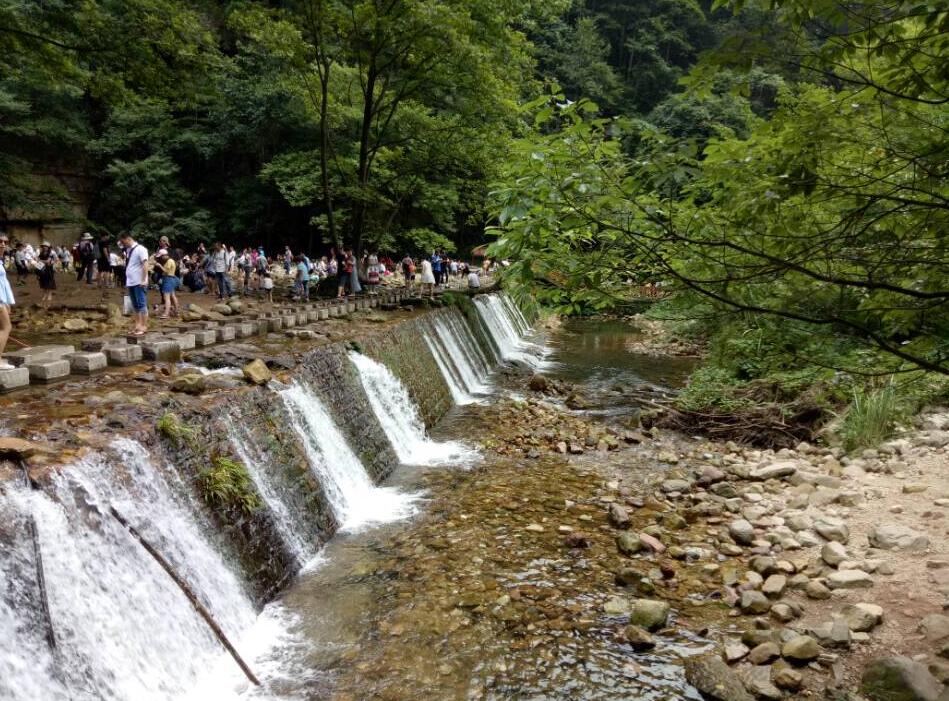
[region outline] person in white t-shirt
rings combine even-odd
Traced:
[[[480,279],[477,271],[473,269],[468,273],[468,289],[479,289],[481,285],[480,284]]]
[[[148,331],[148,317],[146,292],[148,284],[148,252],[146,248],[134,240],[130,233],[125,232],[119,238],[120,244],[125,252],[126,268],[125,266],[126,287],[132,304],[134,319],[132,335],[141,336]]]

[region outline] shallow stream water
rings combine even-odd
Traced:
[[[603,604],[618,593],[613,574],[625,561],[617,554],[604,511],[616,488],[607,484],[612,470],[654,470],[655,464],[630,464],[630,456],[592,451],[574,458],[546,453],[535,459],[509,457],[484,448],[479,458],[447,466],[401,466],[385,486],[422,494],[415,517],[337,535],[239,642],[264,682],[260,689],[249,688],[229,659],[223,659],[195,693],[195,699],[227,692],[239,698],[364,700],[369,699],[533,699],[596,700],[700,698],[683,681],[680,658],[705,650],[710,643],[693,632],[685,591],[676,628],[658,634],[659,646],[647,653],[634,652],[623,636],[625,617],[604,613]],[[577,413],[601,421],[617,421],[636,411],[636,391],[664,392],[681,382],[689,365],[633,355],[626,349],[635,332],[617,322],[577,321],[551,332],[546,339],[548,375],[570,382],[594,407]],[[524,377],[500,371],[492,377],[495,401],[456,407],[429,435],[434,441],[481,441],[497,434],[504,421],[497,404],[506,396],[523,395]],[[569,529],[586,532],[592,544],[589,549],[571,549],[563,543]]]

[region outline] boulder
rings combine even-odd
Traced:
[[[841,543],[835,541],[831,541],[824,544],[821,550],[821,558],[828,566],[835,567],[848,558],[845,546]]]
[[[751,523],[744,519],[738,519],[729,524],[728,529],[730,537],[739,545],[751,545],[754,539],[754,528]]]
[[[259,385],[264,385],[272,379],[273,375],[267,366],[262,360],[258,358],[244,366],[242,371],[245,378],[251,383]]]
[[[840,611],[840,616],[846,623],[851,631],[858,632],[866,632],[871,630],[882,622],[883,614],[883,608],[877,605],[866,603],[858,603],[846,606]]]
[[[723,646],[723,656],[726,662],[730,664],[737,662],[749,654],[749,648],[739,641],[727,640]]]
[[[635,533],[624,532],[616,536],[616,544],[619,552],[627,556],[636,554],[642,550],[645,546],[639,537]]]
[[[930,673],[924,665],[905,657],[897,656],[873,660],[865,669],[861,680],[860,691],[864,696],[872,701],[937,701],[942,691],[942,686]]]
[[[929,538],[925,535],[903,525],[894,523],[884,523],[876,526],[868,533],[868,541],[872,547],[883,549],[903,550],[913,552],[925,550],[929,545]]]
[[[778,574],[768,576],[762,585],[761,591],[770,598],[777,598],[781,596],[786,588],[787,582],[786,576]]]
[[[748,654],[747,658],[750,663],[754,665],[760,665],[767,664],[775,660],[781,656],[781,648],[774,642],[770,641],[761,644],[752,649]]]
[[[686,658],[684,668],[686,680],[701,693],[704,697],[713,701],[754,701],[752,696],[747,692],[738,675],[716,655],[708,654]]]
[[[631,602],[630,617],[630,623],[641,627],[650,631],[656,630],[665,626],[667,621],[670,610],[670,605],[664,601],[648,599],[636,599]]]
[[[622,506],[614,502],[610,504],[608,512],[608,517],[611,524],[615,527],[621,529],[628,529],[631,523],[629,515],[626,509]]]
[[[548,390],[549,385],[547,377],[539,374],[533,374],[528,381],[528,386],[532,391],[545,392]]]
[[[81,332],[90,330],[90,326],[89,322],[81,318],[76,317],[67,319],[63,322],[63,328],[68,331],[73,332]]]
[[[756,480],[764,480],[788,477],[797,473],[797,463],[793,461],[778,461],[762,467],[760,467],[750,473],[749,478]]]
[[[831,589],[845,589],[868,588],[873,586],[873,579],[867,572],[857,569],[834,572],[827,577],[827,586]]]
[[[627,641],[635,651],[644,651],[654,648],[656,643],[648,631],[641,627],[636,625],[628,625],[624,631],[624,635]]]
[[[39,444],[26,440],[10,436],[0,437],[0,458],[18,460],[29,458],[37,454],[46,453],[51,451]]]
[[[195,395],[201,394],[207,390],[205,382],[205,376],[198,373],[188,373],[176,377],[172,382],[171,387],[172,391]]]
[[[765,595],[758,591],[751,590],[747,590],[742,592],[739,602],[739,606],[742,612],[746,614],[760,614],[767,613],[771,607],[771,603]]]
[[[824,600],[829,599],[832,595],[832,593],[828,587],[822,582],[815,580],[810,580],[805,586],[805,594],[808,598],[816,600]]]
[[[829,541],[834,541],[846,544],[849,539],[849,530],[842,519],[827,516],[823,516],[814,521],[813,527],[821,537]]]
[[[821,648],[815,639],[806,635],[797,635],[785,642],[782,648],[782,656],[786,659],[794,662],[805,663],[817,658],[820,654]]]
[[[688,492],[692,486],[688,481],[681,479],[669,479],[664,481],[661,486],[662,491],[666,493],[672,493],[674,492],[679,493]]]
[[[779,688],[794,692],[800,689],[803,683],[803,675],[786,664],[784,665],[775,665],[772,669],[772,682]]]
[[[738,671],[740,678],[747,690],[753,694],[756,698],[778,701],[783,698],[782,692],[772,683],[771,676],[771,668],[765,664],[760,666],[744,667]]]
[[[938,643],[944,641],[949,640],[949,617],[941,614],[931,614],[924,617],[919,625],[919,629],[925,636],[928,641]]]

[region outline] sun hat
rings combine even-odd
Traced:
[[[91,240],[93,239],[92,235],[88,232],[84,232],[82,235],[82,240]]]
[[[50,248],[52,247],[50,243],[48,241],[44,241],[40,244],[42,248],[43,247],[47,247]]]
[[[168,252],[167,250],[163,248],[164,249],[159,249],[156,254],[156,257],[167,256],[168,256]]]

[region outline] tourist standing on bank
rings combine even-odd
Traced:
[[[162,275],[160,285],[160,289],[164,305],[164,310],[160,319],[167,319],[171,316],[178,316],[179,308],[176,292],[179,286],[177,264],[170,256],[169,252],[165,249],[160,249],[156,255],[156,261],[160,267]]]
[[[60,246],[55,251],[61,266],[62,272],[66,273],[69,272],[70,266],[72,262],[72,257],[67,246]]]
[[[211,257],[211,272],[213,272],[217,284],[218,292],[218,298],[222,300],[230,297],[231,293],[229,281],[226,275],[227,267],[227,252],[222,242],[215,245],[214,252]]]
[[[95,250],[92,235],[88,232],[84,232],[82,235],[78,245],[78,254],[79,266],[77,272],[77,282],[85,278],[87,284],[91,285],[93,280],[93,268],[95,260]]]
[[[2,264],[6,256],[9,240],[6,234],[0,233],[0,370],[12,369],[14,367],[3,359],[2,355],[12,329],[11,316],[11,308],[15,303],[14,294],[7,277],[5,266]]]
[[[132,331],[132,335],[141,336],[147,332],[148,324],[147,297],[146,292],[148,284],[148,252],[146,248],[135,241],[130,233],[126,232],[120,236],[119,242],[125,252],[126,274],[126,288],[131,301],[134,318]]]
[[[56,289],[55,272],[55,267],[57,260],[49,242],[44,241],[41,245],[39,256],[33,264],[39,283],[40,288],[43,292],[40,303],[44,310],[48,310],[53,300],[53,294]]]
[[[309,265],[303,253],[296,256],[296,290],[295,299],[306,302],[309,301]]]
[[[98,271],[98,284],[101,289],[105,289],[113,286],[112,275],[112,267],[110,255],[109,240],[108,234],[102,233],[96,245],[96,256]]]
[[[414,271],[415,265],[413,259],[407,253],[401,262],[401,267],[404,280],[404,285],[406,289],[410,288],[411,282],[414,276]]]
[[[433,298],[434,293],[435,278],[433,270],[433,262],[427,259],[422,259],[422,267],[421,280],[422,292],[423,296],[427,286],[429,292],[429,296]]]

